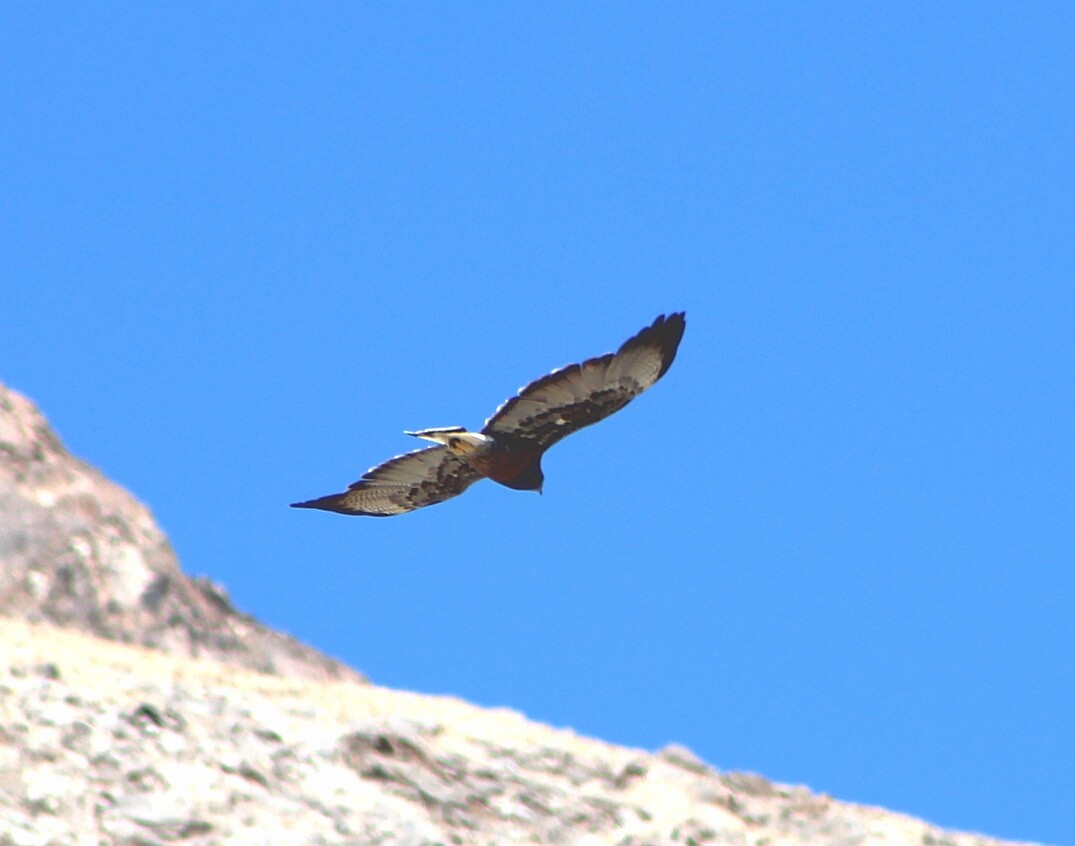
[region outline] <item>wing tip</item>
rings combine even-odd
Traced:
[[[334,511],[339,509],[342,494],[335,494],[299,502],[291,503],[289,507],[296,508],[326,510]]]
[[[652,344],[661,350],[662,357],[662,365],[656,379],[660,379],[668,371],[676,356],[678,348],[684,334],[686,324],[685,311],[679,311],[659,315],[650,326],[644,329],[624,344],[621,350],[635,344]]]
[[[660,330],[668,332],[676,332],[682,335],[686,324],[685,311],[680,311],[659,315],[648,329],[655,330]]]
[[[394,516],[390,513],[385,513],[365,511],[348,507],[341,505],[346,494],[334,494],[307,501],[291,503],[290,508],[314,509],[332,512],[350,516],[373,516],[377,517]]]

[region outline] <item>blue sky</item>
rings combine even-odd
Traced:
[[[1002,837],[1075,845],[1075,614],[1075,400],[1074,12],[1068,4],[899,4],[7,4],[0,8],[0,197],[0,276],[4,302],[0,379],[38,401],[71,449],[135,492],[157,514],[187,569],[226,584],[238,606],[353,664],[381,685],[460,696],[612,741],[651,749],[679,741],[713,763]],[[458,501],[380,521],[289,509],[287,503],[341,490],[371,465],[416,445],[402,429],[479,423],[517,387],[559,365],[611,350],[661,312],[687,310],[688,332],[669,376],[621,414],[558,445],[547,457],[544,497],[480,483]]]

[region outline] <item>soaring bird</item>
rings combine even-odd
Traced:
[[[673,362],[685,328],[685,315],[681,312],[660,317],[623,344],[618,351],[561,368],[528,384],[498,408],[478,433],[459,427],[429,428],[405,434],[431,441],[438,445],[391,458],[370,470],[344,492],[294,504],[298,508],[312,508],[352,515],[389,516],[407,512],[453,498],[484,477],[514,489],[541,492],[544,479],[540,461],[546,450],[561,439],[616,412],[653,385],[665,374]]]

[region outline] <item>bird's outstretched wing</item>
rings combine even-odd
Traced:
[[[657,318],[654,323],[624,343],[618,351],[559,369],[529,384],[498,408],[482,429],[483,434],[528,440],[544,449],[577,430],[597,422],[617,411],[658,381],[672,364],[685,328],[685,315],[681,312]]]
[[[360,480],[351,485],[346,492],[295,504],[291,507],[319,509],[354,515],[389,516],[407,512],[443,501],[459,495],[482,476],[465,461],[451,453],[446,447],[436,446],[397,456],[367,471]]]

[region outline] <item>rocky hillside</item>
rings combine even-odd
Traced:
[[[510,711],[480,709],[457,700],[387,690],[362,684],[285,679],[99,640],[50,627],[9,620],[0,625],[0,845],[119,844],[130,846],[237,844],[408,844],[680,844],[765,844],[913,844],[917,846],[985,846],[999,841],[942,831],[905,816],[854,805],[744,773],[718,773],[678,747],[654,754],[620,748],[533,723]]]
[[[235,610],[223,590],[205,579],[191,579],[182,573],[173,550],[144,505],[87,464],[69,454],[36,407],[25,398],[0,383],[0,613],[77,629],[100,637],[143,645],[190,657],[211,657],[246,668],[316,679],[361,678],[354,671]]]
[[[0,710],[0,846],[219,844],[616,844],[620,846],[726,844],[913,844],[917,846],[986,846],[1000,841],[940,830],[908,817],[847,803],[744,773],[719,773],[680,747],[653,754],[612,746],[528,721],[512,711],[480,709],[457,700],[385,690],[364,683],[358,674],[235,611],[217,587],[184,577],[168,544],[142,505],[67,452],[29,401],[0,386],[0,611]]]

